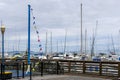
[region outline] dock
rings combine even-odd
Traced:
[[[27,75],[26,74],[28,67],[28,65],[26,61],[27,60],[21,59],[23,60],[17,60],[17,61],[6,59],[4,64],[5,70],[6,71],[12,72],[12,75],[10,80],[120,80],[120,62],[110,62],[94,61],[88,61],[72,60],[45,60],[31,59],[31,63],[29,69],[30,69],[30,73],[31,74]],[[0,67],[2,68],[3,66],[2,64]]]

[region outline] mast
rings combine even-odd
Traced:
[[[110,40],[109,42],[110,39],[108,35],[108,41],[107,39],[108,43],[107,45],[108,49],[108,50],[106,51],[111,52],[110,47]]]
[[[58,52],[58,39],[57,41],[57,54]]]
[[[85,28],[85,53],[86,55],[86,51],[87,39],[87,30]]]
[[[97,32],[98,22],[97,20],[96,23],[95,33],[93,33],[93,38],[91,51],[91,57],[94,56],[95,56],[94,49],[95,41]]]
[[[91,59],[93,55],[94,57],[94,34],[93,32],[93,37],[91,50]]]
[[[81,46],[80,51],[82,55],[83,49],[83,47],[82,49],[83,45],[82,42],[83,44],[82,37],[82,2],[81,4],[81,45],[80,43]]]
[[[67,31],[65,31],[65,37],[64,48],[64,55],[66,51],[66,41]]]
[[[52,31],[51,33],[51,55],[52,53]]]
[[[119,37],[118,35],[118,43],[119,41],[118,45],[120,45],[120,41],[119,43],[120,39],[120,36]],[[118,46],[118,51],[120,51],[120,46]],[[120,31],[119,29],[119,36],[120,35]]]
[[[18,47],[18,51],[20,51],[20,37],[19,35]]]
[[[47,54],[47,41],[48,43],[47,38],[47,31],[46,34],[46,38],[45,49],[45,54]]]
[[[114,53],[115,55],[115,50],[114,43],[112,35],[111,36],[112,44]]]

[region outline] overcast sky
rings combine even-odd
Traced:
[[[96,21],[98,21],[98,25],[95,43],[95,49],[96,51],[103,50],[113,49],[111,37],[112,35],[113,39],[115,48],[118,49],[120,46],[119,47],[120,41],[120,36],[119,32],[120,26],[120,1],[118,0],[0,0],[0,21],[1,19],[6,28],[5,37],[5,51],[18,50],[26,50],[27,46],[27,25],[28,11],[28,4],[31,4],[32,10],[33,8],[33,13],[36,18],[36,23],[39,33],[41,41],[43,47],[43,51],[45,50],[46,32],[48,32],[48,49],[50,52],[50,34],[52,31],[53,51],[57,51],[57,42],[58,40],[59,51],[63,51],[63,48],[65,36],[65,31],[67,31],[67,42],[66,47],[67,45],[66,51],[79,51],[80,49],[80,5],[82,2],[83,6],[83,37],[85,34],[85,28],[87,31],[87,49],[89,50],[91,46],[92,36],[95,31],[96,23]],[[37,41],[37,36],[34,28],[31,23],[31,50],[34,51],[39,51],[39,46],[38,48],[39,43]],[[1,44],[1,39],[0,42]]]

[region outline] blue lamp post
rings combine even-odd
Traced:
[[[29,4],[28,6],[28,68],[26,74],[30,74],[29,73],[31,74],[30,69],[30,17],[31,13],[30,15],[31,6]],[[31,80],[31,79],[30,78],[30,80]]]
[[[3,66],[2,71],[4,74],[4,38],[5,26],[3,24],[1,27],[2,39],[2,64]]]
[[[30,11],[31,7],[32,6],[28,5],[28,64],[30,64],[30,15],[31,17]]]

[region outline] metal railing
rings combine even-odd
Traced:
[[[26,62],[20,61],[15,61],[11,60],[13,61],[9,61],[2,63],[0,63],[1,64],[0,69],[0,79],[4,80],[12,78],[16,78],[19,79],[20,77],[24,78],[26,76],[30,76],[30,80],[31,80],[32,76],[31,78],[32,75],[31,72],[32,74],[31,68],[31,64],[28,66],[30,66],[30,70],[29,75],[25,75],[25,70],[27,69],[28,65]],[[13,74],[9,76],[7,75],[9,77],[5,77],[7,73],[8,74],[9,73]],[[4,73],[1,71],[4,70]]]

